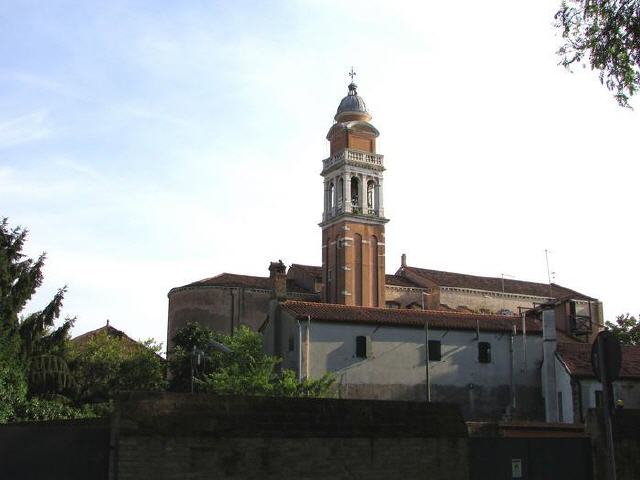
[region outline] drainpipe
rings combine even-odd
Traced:
[[[515,369],[514,342],[514,338],[516,334],[516,327],[517,326],[513,325],[513,329],[510,338],[510,386],[511,400],[509,409],[512,416],[516,406],[515,377],[514,379]]]
[[[522,333],[523,339],[522,343],[523,347],[523,362],[524,372],[528,371],[527,370],[526,355],[526,322],[525,320],[526,314],[524,311],[522,314]]]
[[[230,317],[230,335],[233,336],[234,328],[235,303],[235,300],[233,288],[231,288],[230,291],[231,300]]]
[[[307,315],[307,321],[306,338],[305,355],[306,359],[305,366],[305,374],[307,379],[309,378],[310,362],[310,324],[311,320],[310,315]]]
[[[302,381],[302,326],[300,321],[298,318],[297,322],[298,326],[298,332],[299,336],[298,343],[298,382]]]
[[[578,396],[578,405],[580,422],[584,424],[583,405],[582,392],[581,383],[579,378],[575,378],[576,386],[578,393],[577,398]],[[576,421],[576,412],[574,412],[574,423],[578,423]]]
[[[429,348],[429,325],[427,320],[425,323],[425,347],[426,360],[425,364],[426,388],[426,401],[431,403],[431,386],[430,371]]]

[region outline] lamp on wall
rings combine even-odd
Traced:
[[[191,393],[194,394],[194,381],[196,369],[202,364],[204,366],[205,358],[205,350],[197,348],[194,344],[191,354]],[[226,354],[230,354],[234,351],[222,343],[212,340],[211,339],[205,348],[207,351],[216,350]]]

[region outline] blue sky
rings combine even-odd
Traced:
[[[404,251],[412,265],[493,276],[503,273],[527,280],[546,281],[544,249],[549,248],[557,282],[604,300],[607,318],[623,312],[640,313],[635,277],[640,268],[637,246],[637,112],[620,109],[589,69],[569,73],[557,66],[558,37],[552,26],[555,2],[517,3],[499,0],[488,5],[466,0],[446,5],[426,5],[422,2],[334,1],[276,2],[89,2],[3,2],[0,6],[0,215],[30,229],[29,254],[48,253],[44,286],[29,308],[40,308],[58,286],[69,284],[65,313],[77,317],[76,334],[103,325],[106,319],[135,337],[165,339],[168,289],[225,271],[265,275],[269,260],[319,264],[322,187],[319,171],[328,149],[324,138],[340,98],[346,94],[347,70],[355,65],[359,88],[381,133],[379,149],[386,157],[387,271],[394,272]]]

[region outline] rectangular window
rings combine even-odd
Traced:
[[[558,400],[558,420],[561,424],[564,420],[563,411],[563,405],[562,398],[563,400],[562,392],[558,392],[557,394]]]
[[[429,361],[440,361],[441,359],[441,342],[436,340],[429,340],[428,344],[429,352]]]
[[[602,408],[603,404],[603,392],[600,390],[598,390],[594,392],[595,398],[595,408]]]
[[[367,358],[371,356],[371,341],[370,337],[366,336],[356,336],[356,358]]]
[[[478,359],[479,363],[491,363],[491,344],[488,342],[478,342]]]
[[[289,352],[293,352],[295,348],[295,344],[294,335],[290,335],[288,339],[288,350]]]

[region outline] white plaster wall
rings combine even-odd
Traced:
[[[338,323],[311,322],[310,371],[311,377],[316,378],[327,372],[336,372],[341,382],[358,384],[362,383],[415,385],[425,383],[425,331],[419,328],[380,326]],[[431,329],[428,339],[441,341],[442,361],[430,361],[431,380],[433,385],[467,386],[472,383],[487,386],[509,385],[510,381],[510,335],[506,333],[481,332],[479,341],[491,342],[491,364],[478,363],[478,349],[475,331],[441,330]],[[514,339],[515,379],[517,385],[540,386],[539,367],[542,360],[541,336],[527,336],[526,363],[523,354],[523,338],[519,335]],[[370,358],[362,359],[355,357],[355,338],[360,335],[371,337],[372,353]]]
[[[556,387],[556,392],[562,392],[562,401],[563,423],[574,423],[575,413],[573,410],[573,401],[571,383],[571,378],[561,362],[555,357]]]

